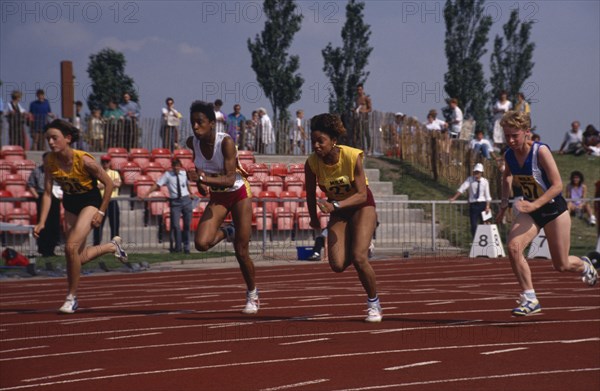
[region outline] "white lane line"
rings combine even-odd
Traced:
[[[587,338],[587,339],[569,340],[565,340],[560,343],[566,344],[577,343],[586,342],[590,342],[597,341],[600,339],[598,338]]]
[[[222,350],[224,351],[219,351],[203,353],[181,356],[167,358],[170,360],[176,360],[190,358],[200,357],[213,355],[220,354],[229,353],[232,351],[226,350]]]
[[[422,362],[410,364],[399,366],[384,368],[384,370],[389,371],[397,370],[402,369],[429,365],[439,363],[442,361],[428,361],[426,362]]]
[[[114,306],[127,305],[138,304],[151,303],[155,302],[152,300],[142,300],[138,301],[122,302],[113,303],[110,305]]]
[[[577,308],[569,310],[569,312],[577,312],[593,310],[597,310],[598,308],[599,307],[591,306],[589,307],[585,307]]]
[[[420,386],[424,385],[439,384],[457,382],[465,382],[481,380],[518,377],[531,376],[536,376],[556,374],[567,373],[587,372],[594,371],[600,371],[600,367],[594,368],[584,368],[560,370],[532,372],[516,373],[471,377],[447,379],[407,383],[392,384],[371,386],[349,389],[344,389],[344,391],[362,391],[378,389],[384,389],[388,388],[395,389],[401,387]]]
[[[147,336],[156,335],[162,334],[162,332],[155,332],[153,333],[147,333],[131,335],[128,335],[116,337],[108,337],[105,339],[110,340],[125,339],[130,338],[134,338]]]
[[[292,384],[275,387],[260,390],[263,391],[275,391],[282,390],[299,387],[308,385],[312,385],[321,383],[329,381],[329,379],[315,379],[317,380],[308,381]]]
[[[102,368],[95,368],[93,369],[76,371],[65,373],[53,375],[45,376],[44,377],[25,379],[21,381],[25,382],[32,382],[42,380],[46,380],[61,377],[76,375],[87,373],[102,371],[105,370]]]
[[[64,321],[60,322],[62,323],[60,324],[67,325],[82,323],[95,322],[112,320],[114,318],[106,317],[100,317],[98,318],[94,318],[76,319]]]
[[[316,342],[325,341],[330,340],[330,338],[320,338],[318,339],[314,339],[299,341],[283,343],[278,344],[282,346],[291,345],[300,344]]]
[[[242,339],[236,338],[186,342],[163,344],[144,345],[140,346],[73,351],[58,353],[49,353],[41,355],[35,355],[5,358],[0,358],[0,362],[4,361],[36,359],[40,358],[70,356],[75,355],[117,351],[121,351],[188,346],[217,343],[246,342],[307,337],[319,337],[349,335],[358,335],[367,333],[378,334],[369,330],[354,330],[352,331],[341,331],[321,333],[314,333],[274,336],[251,337]],[[403,332],[433,330],[441,330],[451,328],[455,329],[466,328],[475,328],[514,325],[514,322],[499,322],[488,324],[470,324],[450,326],[438,326],[398,328],[383,330],[385,332]],[[504,343],[480,345],[451,347],[449,348],[472,347],[482,347],[511,346],[525,344],[554,343],[569,343],[564,340],[557,340],[553,341],[529,342],[517,343]],[[598,322],[600,320],[572,320],[570,321],[558,320],[556,321],[534,321],[526,323],[527,326],[536,326],[553,324],[580,323]],[[414,351],[427,350],[445,349],[448,347],[438,347],[436,348],[423,348],[417,349]],[[600,338],[589,338],[589,341],[600,341]],[[128,330],[131,332],[135,330]]]
[[[42,345],[44,346],[39,346],[27,347],[19,348],[4,350],[0,351],[0,354],[12,352],[27,350],[38,349],[47,348],[50,346],[46,345]]]
[[[507,349],[484,352],[482,352],[479,354],[486,355],[490,355],[495,354],[506,353],[516,351],[524,350],[528,350],[530,348],[523,347],[519,347],[517,348]]]
[[[429,306],[440,305],[451,304],[455,302],[453,301],[442,301],[440,302],[434,302],[426,304],[425,305]]]

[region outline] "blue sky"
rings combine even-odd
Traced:
[[[261,1],[2,1],[0,5],[0,78],[3,82],[0,92],[5,103],[13,89],[22,89],[26,106],[34,99],[36,88],[44,88],[55,112],[60,113],[60,60],[73,61],[76,78],[75,98],[85,101],[90,84],[86,71],[90,55],[106,47],[121,51],[127,59],[126,73],[135,79],[143,115],[158,117],[167,95],[174,98],[176,108],[185,113],[194,99],[214,100],[220,98],[225,102],[224,111],[229,114],[234,103],[240,103],[245,115],[260,106],[270,107],[258,85],[251,67],[246,41],[262,31],[265,19]],[[533,75],[522,89],[532,102],[532,118],[544,141],[557,149],[571,121],[578,118],[584,127],[589,123],[600,126],[600,1],[487,1],[486,12],[494,20],[487,53],[482,60],[489,77],[489,59],[494,36],[500,32],[512,9],[519,8],[521,20],[534,20],[532,40],[536,44]],[[365,22],[371,25],[373,50],[368,67],[370,74],[364,89],[371,95],[375,109],[392,112],[401,111],[424,120],[428,110],[444,106],[443,76],[447,68],[444,47],[443,1],[385,1],[371,0],[365,6]],[[305,80],[301,100],[290,107],[290,112],[302,107],[308,117],[327,111],[328,81],[323,74],[321,50],[330,42],[336,46],[341,44],[340,32],[345,19],[345,1],[297,1],[300,13],[304,16],[302,28],[295,37],[290,53],[300,55],[300,72]]]

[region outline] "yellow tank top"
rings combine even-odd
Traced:
[[[354,185],[354,173],[357,161],[363,154],[362,150],[343,145],[338,145],[340,152],[340,156],[338,162],[332,165],[326,165],[314,152],[309,156],[307,161],[310,168],[317,178],[317,184],[329,199],[341,201],[356,193],[357,191]],[[368,178],[365,183],[368,185]]]
[[[83,158],[84,156],[88,156],[93,159],[95,158],[90,154],[86,152],[78,150],[73,150],[73,165],[71,171],[67,172],[60,168],[56,153],[50,152],[47,157],[47,162],[49,171],[53,178],[61,187],[64,193],[69,194],[83,194],[97,187],[97,183],[95,178],[92,178],[85,168]]]

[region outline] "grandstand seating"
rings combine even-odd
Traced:
[[[26,159],[26,155],[25,151],[22,146],[14,145],[6,145],[1,147],[0,153],[0,157],[6,161],[15,161],[22,160]]]
[[[294,226],[294,213],[290,211],[286,211],[284,207],[278,207],[276,210],[276,225],[278,230],[285,230],[289,231],[293,230]]]
[[[286,191],[282,191],[279,196],[281,202],[280,204],[283,209],[288,212],[292,212],[294,216],[299,206],[299,202],[294,199],[298,199],[298,195],[294,192]]]
[[[263,178],[263,189],[266,191],[274,192],[276,196],[280,196],[278,195],[283,191],[284,187],[284,183],[282,178],[278,176],[268,176]]]
[[[238,150],[238,159],[241,163],[246,165],[255,162],[255,157],[253,152],[252,151],[242,150]]]
[[[289,174],[293,174],[298,173],[304,175],[304,164],[298,163],[293,163],[289,165],[288,170]]]
[[[143,148],[132,148],[129,153],[129,160],[138,164],[138,165],[142,170],[146,168],[150,162],[150,157],[151,157],[150,153],[147,149]]]
[[[147,167],[146,167],[142,170],[144,175],[151,177],[154,181],[157,181],[163,174],[165,170],[165,169],[160,163],[156,162],[150,162]]]
[[[23,180],[27,181],[31,173],[36,167],[36,163],[31,160],[25,159],[21,160],[13,161],[13,169],[16,174],[20,175]]]
[[[271,163],[269,172],[270,176],[277,176],[283,178],[287,176],[288,174],[288,169],[287,164],[283,163]]]
[[[148,195],[148,198],[153,199],[157,198],[162,200],[154,200],[148,201],[150,213],[153,216],[158,216],[163,215],[164,211],[168,209],[168,201],[164,201],[165,195],[162,191],[154,191]]]
[[[127,162],[121,167],[120,172],[123,184],[128,185],[133,185],[138,177],[142,175],[140,167],[134,162]]]
[[[30,217],[30,221],[33,225],[37,220],[37,205],[33,198],[33,194],[29,191],[25,191],[21,197],[31,199],[27,201],[19,201],[18,207],[24,210]]]
[[[155,181],[149,176],[143,175],[139,175],[133,184],[133,188],[134,192],[137,196],[141,196],[145,195],[148,191],[155,183]]]
[[[3,201],[7,198],[12,198],[13,194],[9,191],[5,190],[0,190],[0,220],[5,221],[6,216],[12,212],[15,207],[15,203],[12,201]]]
[[[182,165],[184,165],[184,161],[191,161],[193,164],[193,153],[191,150],[187,149],[175,149],[173,153],[173,158],[175,158],[179,159],[182,163]]]
[[[262,163],[251,163],[247,165],[247,169],[248,173],[252,176],[259,177],[265,177],[269,176],[269,169],[266,164]]]
[[[197,207],[193,209],[192,216],[191,229],[192,231],[196,231],[198,227],[200,221],[204,212],[204,208],[198,206]]]
[[[30,225],[30,215],[24,210],[20,208],[14,208],[5,218],[7,223],[15,224],[20,225]],[[25,234],[29,233],[26,231],[15,231],[9,230],[9,233],[14,235]]]
[[[0,184],[4,181],[7,176],[15,173],[14,170],[13,162],[11,161],[0,160]]]
[[[266,211],[272,214],[274,213],[276,208],[278,207],[279,199],[277,195],[273,192],[269,191],[263,191],[259,193],[259,198],[264,199],[264,200],[259,202],[259,206],[264,207]]]
[[[128,153],[126,149],[117,147],[111,147],[113,148],[108,148],[107,153],[111,157],[110,166],[112,170],[120,171],[121,167],[128,162]]]
[[[16,174],[11,174],[6,176],[3,182],[2,181],[3,190],[9,191],[13,197],[22,197],[22,195],[26,190],[26,181],[22,179],[20,175]]]
[[[287,177],[286,176],[284,183],[284,188],[286,191],[293,192],[297,194],[301,194],[301,193],[304,189],[304,183],[301,179],[301,178],[295,175],[291,175]]]
[[[254,207],[253,210],[253,219],[256,223],[256,227],[257,231],[261,231],[266,230],[271,231],[273,228],[273,214],[270,212],[263,212],[263,207]]]
[[[161,148],[154,148],[151,153],[152,161],[159,164],[163,167],[163,169],[167,170],[171,168],[171,159],[172,161],[171,153],[169,149]]]

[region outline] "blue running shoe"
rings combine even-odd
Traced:
[[[521,294],[520,296],[520,300],[517,301],[520,305],[512,310],[512,316],[526,316],[532,314],[537,313],[541,311],[541,305],[537,299],[533,300],[528,299],[525,295]]]
[[[69,314],[74,314],[78,307],[78,302],[76,297],[70,297],[68,296],[64,304],[59,308],[59,312]]]
[[[233,223],[231,223],[223,227],[222,228],[222,229],[224,232],[225,233],[227,242],[233,242],[235,238],[235,228]]]
[[[588,272],[583,274],[582,277],[583,282],[590,286],[594,286],[597,282],[598,278],[598,274],[592,262],[588,257],[584,256],[585,257],[581,257],[582,261],[588,264],[589,266]]]

